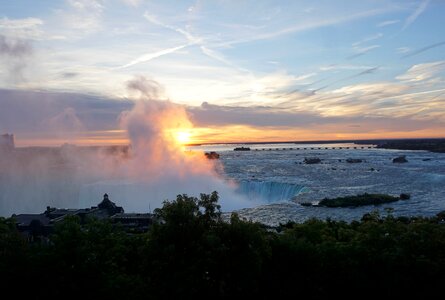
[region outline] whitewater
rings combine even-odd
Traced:
[[[83,208],[97,205],[104,193],[108,193],[112,200],[129,212],[145,212],[161,206],[164,200],[173,200],[179,192],[199,197],[199,193],[209,193],[216,189],[220,194],[220,202],[226,216],[235,211],[243,218],[264,223],[272,226],[291,221],[300,222],[314,217],[324,219],[358,220],[366,213],[376,210],[385,215],[390,207],[394,215],[417,216],[431,216],[445,210],[445,154],[422,151],[410,151],[378,149],[371,145],[337,144],[288,144],[225,145],[190,146],[185,151],[198,155],[210,151],[217,151],[221,157],[217,160],[209,160],[216,170],[181,175],[172,160],[165,176],[148,176],[143,171],[130,176],[121,170],[123,159],[118,156],[99,155],[93,150],[71,148],[63,149],[18,149],[16,153],[25,158],[13,164],[12,172],[6,172],[8,165],[15,160],[4,159],[0,175],[0,215],[7,217],[14,213],[41,213],[48,205],[63,208]],[[381,193],[397,196],[402,193],[411,194],[411,199],[378,206],[368,206],[353,208],[304,207],[300,203],[318,201],[326,197],[332,198],[363,193]],[[407,163],[392,163],[393,158],[406,155]],[[319,164],[304,164],[305,158],[320,158]],[[234,151],[234,147],[250,147],[252,151]],[[156,172],[162,170],[162,160],[158,160]],[[357,159],[360,163],[348,163],[346,159]],[[144,164],[139,163],[137,170],[144,168]],[[145,165],[153,167],[153,162]],[[117,165],[109,163],[115,160]]]
[[[262,204],[254,207],[236,210],[241,217],[271,225],[293,221],[301,222],[313,217],[325,219],[358,220],[366,213],[376,210],[385,215],[390,207],[394,215],[417,216],[432,216],[445,209],[445,154],[421,151],[392,150],[375,148],[371,145],[339,144],[258,144],[254,145],[212,145],[193,147],[193,150],[210,151],[217,151],[224,168],[224,176],[239,183],[238,192],[253,200],[260,200]],[[316,202],[326,197],[331,198],[364,193],[381,193],[397,196],[403,192],[412,195],[409,201],[400,201],[378,206],[368,206],[353,208],[339,208],[305,207],[300,205],[301,202]],[[304,158],[318,158],[322,161],[318,164],[304,164]],[[393,159],[405,154],[408,163],[392,163]],[[239,146],[249,146],[252,151],[232,151]],[[348,158],[361,160],[361,163],[347,163]]]

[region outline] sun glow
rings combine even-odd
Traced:
[[[186,145],[191,143],[191,137],[192,135],[190,131],[188,130],[179,130],[175,132],[174,136],[177,143],[181,145]]]

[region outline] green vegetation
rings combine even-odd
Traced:
[[[11,293],[35,299],[44,299],[72,297],[122,299],[216,298],[221,299],[238,297],[277,298],[285,297],[320,298],[370,296],[399,298],[403,296],[428,298],[441,293],[445,275],[445,226],[442,214],[429,218],[394,217],[389,209],[386,216],[381,216],[376,212],[364,215],[361,221],[350,222],[312,219],[301,224],[287,223],[272,232],[260,224],[244,221],[234,213],[229,222],[222,221],[217,192],[197,198],[179,195],[176,200],[164,203],[163,207],[155,212],[163,221],[152,226],[147,234],[126,234],[122,229],[104,221],[92,220],[84,226],[77,217],[68,218],[57,227],[55,233],[47,239],[43,238],[28,242],[16,231],[13,220],[0,218],[0,272],[4,295]]]
[[[378,205],[386,203],[394,202],[400,200],[406,200],[410,199],[410,194],[402,194],[398,197],[382,194],[371,194],[365,193],[359,195],[339,197],[333,199],[325,198],[316,204],[309,202],[304,202],[299,205],[306,206],[320,206],[333,208],[342,207],[354,207],[370,205]]]
[[[318,203],[318,206],[331,207],[355,207],[369,205],[376,205],[393,202],[400,200],[402,198],[383,194],[371,194],[365,193],[359,195],[340,197],[332,199],[325,198]]]

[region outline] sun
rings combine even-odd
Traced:
[[[191,142],[191,135],[192,135],[190,131],[188,130],[177,130],[175,134],[175,138],[178,144],[185,145],[190,144]]]

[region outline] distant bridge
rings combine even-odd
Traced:
[[[272,148],[254,149],[254,151],[278,151],[297,150],[348,150],[352,149],[356,150],[373,149],[377,147],[375,146],[355,146],[351,147],[298,147],[278,148]]]

